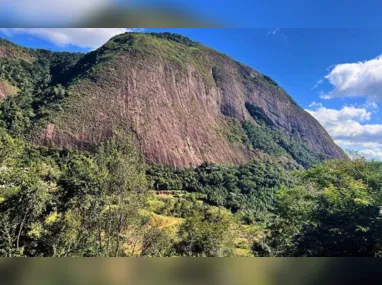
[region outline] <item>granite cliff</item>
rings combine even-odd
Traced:
[[[273,158],[307,166],[325,159],[345,157],[344,153],[334,142],[322,126],[309,114],[305,111],[272,79],[215,50],[181,36],[167,33],[161,34],[127,33],[113,38],[99,49],[83,55],[14,48],[15,53],[0,47],[0,57],[7,61],[18,62],[23,70],[33,69],[32,65],[41,64],[46,73],[43,86],[39,77],[28,89],[32,97],[34,114],[25,132],[28,138],[36,144],[58,147],[71,147],[88,148],[112,136],[115,130],[122,130],[133,134],[137,146],[148,162],[179,167],[194,167],[205,161],[229,164],[241,164],[253,159]],[[6,90],[25,89],[4,67],[0,72],[0,98],[5,98]],[[36,83],[41,87],[36,90]]]

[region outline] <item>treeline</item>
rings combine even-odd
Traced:
[[[169,167],[157,166],[149,166],[147,170],[147,175],[150,189],[159,190],[183,190],[188,192],[204,194],[202,200],[211,205],[224,207],[241,216],[244,222],[250,223],[260,216],[261,216],[274,206],[276,189],[281,185],[293,185],[294,178],[290,175],[286,167],[276,163],[261,161],[254,161],[247,164],[237,167],[222,166],[209,163],[205,163],[194,169],[183,169],[175,170]]]

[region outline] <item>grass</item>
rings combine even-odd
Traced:
[[[166,216],[153,213],[152,212],[150,219],[150,225],[162,229],[166,228],[167,229],[171,229],[175,230],[178,226],[184,222],[184,219],[170,216]]]
[[[186,219],[169,215],[165,215],[158,212],[165,204],[164,200],[169,200],[178,201],[192,194],[185,191],[176,190],[162,191],[158,191],[150,190],[149,209],[145,211],[145,215],[149,218],[149,224],[153,227],[157,227],[162,230],[165,229],[175,238],[177,237],[177,231],[179,227]],[[241,224],[237,221],[233,229],[233,235],[235,236],[234,243],[234,256],[247,257],[253,256],[251,248],[253,241],[263,234],[262,228],[259,226],[250,226]],[[210,206],[205,203],[203,207],[218,209],[214,206]],[[228,211],[225,208],[224,211]]]
[[[122,35],[126,37],[133,37],[134,40],[129,44],[131,48],[138,50],[138,54],[150,55],[162,58],[169,61],[176,67],[184,71],[190,66],[194,66],[203,78],[206,84],[206,85],[213,84],[213,79],[211,73],[212,65],[207,55],[209,50],[201,44],[197,44],[194,46],[189,46],[178,43],[178,42],[165,39],[153,35],[143,34],[138,34],[134,33],[134,35]]]

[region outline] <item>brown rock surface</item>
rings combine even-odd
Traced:
[[[309,149],[322,154],[329,158],[337,158],[344,157],[343,151],[337,146],[319,123],[299,106],[292,99],[283,89],[264,79],[262,74],[202,45],[196,48],[184,47],[177,43],[163,43],[164,40],[152,39],[150,35],[132,35],[142,48],[119,52],[110,59],[98,65],[83,78],[72,84],[71,90],[75,95],[65,102],[65,110],[52,117],[47,128],[40,137],[39,143],[68,147],[73,146],[84,147],[95,144],[111,136],[114,130],[122,128],[130,130],[135,134],[137,145],[149,162],[182,167],[196,166],[205,161],[220,163],[238,164],[246,162],[255,156],[242,144],[228,140],[220,131],[228,128],[228,118],[234,118],[240,121],[253,119],[247,110],[246,103],[252,104],[260,108],[270,119],[277,128],[288,135],[297,133]],[[94,53],[106,53],[103,48]],[[177,55],[179,60],[173,59],[173,55]],[[184,53],[189,51],[190,55]]]

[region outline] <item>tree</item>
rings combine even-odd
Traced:
[[[202,213],[197,212],[191,217],[186,219],[184,223],[180,227],[178,234],[180,240],[176,246],[177,253],[183,256],[206,256],[211,257],[230,256],[233,252],[233,233],[234,229],[233,224],[233,218],[231,214],[225,210],[218,208],[214,208],[210,209],[205,209]]]
[[[3,254],[7,256],[28,255],[33,255],[38,245],[37,240],[42,236],[43,228],[40,222],[41,218],[54,203],[54,196],[57,188],[55,183],[58,173],[52,166],[42,163],[20,168],[8,168],[0,172],[1,199],[0,208],[0,219],[3,225],[0,240],[0,247]]]
[[[24,144],[23,140],[11,137],[4,129],[0,128],[0,168],[6,168],[4,167],[15,165],[17,162],[17,158],[20,157],[24,150]]]
[[[160,229],[156,227],[151,227],[144,235],[141,256],[158,257],[167,257],[175,255],[174,240],[170,233],[164,229]]]
[[[305,229],[297,247],[296,255],[321,256],[374,256],[381,243],[382,225],[382,221],[380,216],[379,203],[376,202],[374,192],[362,179],[359,179],[359,173],[353,171],[360,166],[358,161],[351,162],[347,161],[329,161],[318,167],[307,172],[305,175],[309,180],[314,180],[316,185],[320,192],[317,198],[317,210],[312,214],[316,224]],[[350,164],[354,167],[349,168]]]
[[[61,180],[62,192],[62,198],[65,206],[61,215],[59,236],[54,243],[54,254],[68,256],[114,256],[137,255],[138,243],[141,243],[143,236],[142,226],[145,222],[140,212],[145,204],[147,183],[145,177],[145,168],[140,157],[130,139],[119,132],[112,139],[101,144],[94,155],[75,154],[70,157],[65,165],[65,174]]]
[[[59,219],[49,227],[51,231],[47,239],[53,256],[95,256],[102,255],[102,241],[99,237],[102,233],[101,216],[105,206],[106,193],[103,186],[108,175],[108,170],[100,167],[92,157],[83,154],[75,153],[70,153],[64,165],[63,174],[60,180],[60,198]]]
[[[145,167],[142,158],[138,153],[131,139],[121,133],[117,132],[113,139],[102,144],[99,149],[96,158],[100,166],[108,169],[108,175],[103,186],[106,193],[105,207],[103,215],[104,223],[104,233],[107,240],[105,251],[107,256],[132,255],[136,254],[136,240],[139,233],[139,229],[142,223],[142,218],[140,211],[144,206],[146,201],[147,183],[145,175]]]
[[[256,256],[293,256],[298,242],[297,241],[302,234],[304,228],[314,224],[312,214],[315,210],[317,206],[317,202],[315,198],[317,194],[317,190],[312,184],[307,184],[303,186],[299,185],[288,187],[282,185],[276,193],[276,206],[273,210],[274,214],[270,216],[265,229],[265,234],[262,239],[254,242],[252,249]]]
[[[342,161],[329,161],[303,172],[297,174],[300,180],[293,188],[282,187],[278,194],[274,220],[270,227],[270,235],[264,242],[269,252],[264,255],[287,256],[376,256],[381,246],[382,223],[378,198],[380,194],[379,187],[373,188],[374,183],[368,183],[371,176],[366,161],[359,161],[344,160]],[[261,251],[265,248],[256,244],[255,249]]]

